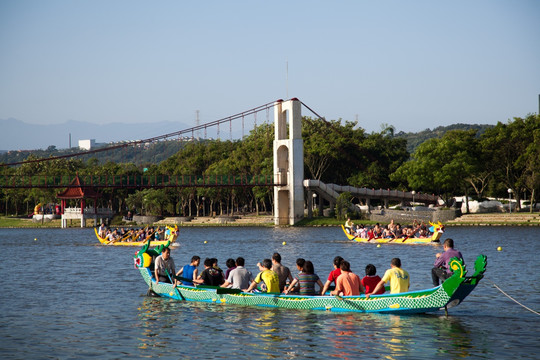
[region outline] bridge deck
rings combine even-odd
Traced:
[[[275,184],[273,175],[78,175],[84,187],[103,188],[164,188],[187,187],[234,187],[243,186],[247,187],[260,186],[277,186],[281,184]],[[75,176],[73,175],[63,175],[59,176],[53,175],[0,175],[0,188],[60,188],[75,187],[71,183]]]

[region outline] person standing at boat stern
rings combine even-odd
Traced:
[[[174,261],[170,255],[170,248],[166,247],[162,250],[162,254],[158,256],[155,261],[155,274],[156,282],[160,282],[171,283],[169,276],[167,273],[171,274],[175,274],[175,266]]]
[[[443,253],[437,253],[433,268],[432,269],[432,276],[433,286],[439,286],[439,279],[443,282],[447,279],[453,275],[453,271],[449,268],[449,262],[451,258],[456,257],[462,260],[464,260],[460,251],[454,249],[454,243],[453,239],[449,238],[445,240],[443,245],[444,251]]]
[[[257,275],[255,279],[250,285],[244,292],[249,292],[256,288],[259,283],[263,282],[264,286],[263,288],[266,288],[266,292],[271,293],[279,293],[279,277],[275,272],[271,270],[272,266],[272,263],[270,259],[264,259],[262,262],[257,264],[261,272]]]
[[[383,277],[372,292],[366,294],[366,298],[369,298],[371,294],[377,293],[382,287],[383,289],[385,283],[389,281],[390,283],[390,293],[394,294],[406,292],[409,290],[410,282],[410,277],[407,271],[401,269],[401,260],[398,258],[393,258],[391,261],[391,268],[386,271]]]

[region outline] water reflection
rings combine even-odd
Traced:
[[[139,327],[142,331],[141,337],[139,337],[139,348],[144,349],[158,347],[166,348],[169,344],[169,340],[160,336],[160,335],[164,329],[173,328],[177,320],[175,316],[171,316],[170,311],[171,313],[172,302],[157,298],[147,297],[142,302],[141,306],[138,308],[139,312]]]
[[[49,230],[40,232],[32,229],[0,230],[0,242],[8,255],[3,260],[0,299],[1,318],[0,337],[7,340],[0,346],[0,358],[132,358],[155,357],[191,359],[344,358],[424,359],[483,358],[537,358],[540,324],[536,316],[500,294],[487,280],[491,281],[533,309],[538,310],[540,282],[537,272],[515,270],[534,262],[539,228],[448,228],[447,235],[457,241],[471,272],[475,256],[482,252],[489,257],[487,277],[462,305],[451,309],[448,319],[441,314],[406,316],[374,314],[349,314],[175,301],[141,296],[147,289],[138,272],[132,269],[133,248],[95,246],[95,236],[91,230]],[[214,228],[208,229],[188,228],[183,230],[182,246],[172,252],[178,265],[188,261],[193,254],[216,257],[221,260],[245,254],[253,272],[256,263],[276,250],[282,253],[285,265],[291,266],[297,257],[310,258],[316,265],[316,272],[323,278],[330,270],[333,256],[346,254],[351,260],[356,271],[361,273],[366,263],[375,263],[381,275],[392,257],[399,256],[412,276],[414,290],[430,286],[430,271],[436,249],[431,247],[373,246],[342,241],[341,229],[324,228],[302,229],[275,229]],[[106,268],[109,274],[119,274],[118,280],[103,276]]]
[[[358,345],[363,343],[359,331],[362,325],[359,316],[356,314],[343,314],[338,324],[334,324],[330,329],[330,334],[329,339],[333,345],[333,350],[329,355],[330,357],[348,359],[357,358],[360,354],[364,352],[363,347]]]

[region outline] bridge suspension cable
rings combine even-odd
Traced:
[[[30,163],[34,163],[69,158],[104,152],[142,144],[155,142],[178,136],[180,139],[180,135],[188,133],[194,134],[197,131],[204,129],[206,137],[206,131],[208,127],[214,126],[218,126],[218,139],[219,137],[219,125],[226,122],[231,122],[234,120],[250,115],[255,114],[255,122],[256,120],[256,114],[261,111],[268,110],[273,107],[275,101],[270,102],[239,113],[223,118],[189,128],[146,139],[127,142],[107,147],[70,154],[56,156],[52,157],[15,162],[3,164],[0,164],[0,167],[5,167]]]

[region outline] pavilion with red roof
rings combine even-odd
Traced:
[[[94,217],[97,225],[97,217],[112,217],[112,212],[109,208],[108,211],[100,211],[105,209],[97,209],[97,199],[102,197],[102,194],[95,191],[90,187],[84,185],[77,174],[74,179],[63,192],[57,194],[57,198],[61,199],[62,228],[67,227],[67,219],[81,219],[81,227],[86,227],[86,217]],[[80,199],[80,208],[66,208],[66,200],[73,200],[75,199]],[[86,209],[85,212],[86,204],[86,199],[94,199],[94,206],[92,210]]]

